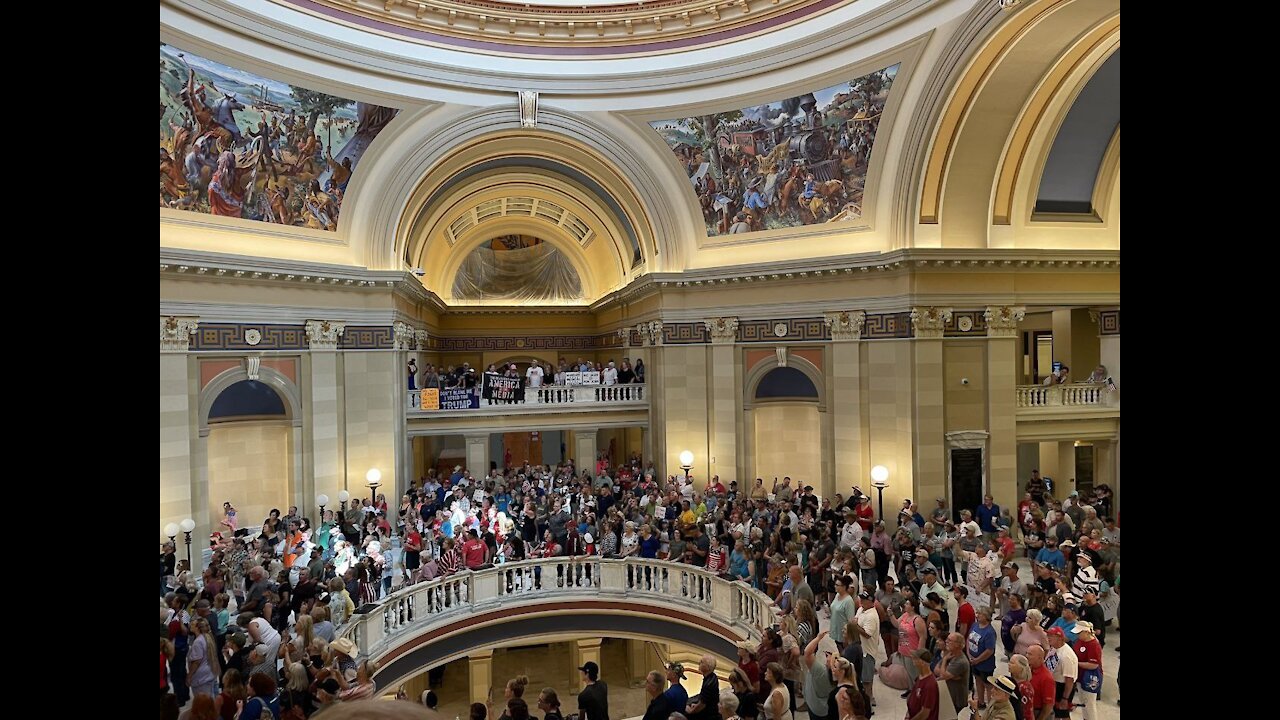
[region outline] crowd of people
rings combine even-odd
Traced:
[[[650,707],[653,720],[681,712],[690,720],[736,717],[787,720],[805,706],[812,720],[866,718],[874,713],[874,680],[904,692],[915,719],[946,720],[968,705],[985,718],[1022,718],[1068,717],[1077,703],[1091,720],[1103,673],[1101,649],[1109,623],[1118,622],[1119,528],[1111,514],[1109,488],[1056,500],[1036,472],[1028,483],[1016,526],[988,494],[980,506],[953,514],[941,497],[927,519],[906,499],[891,531],[861,489],[820,499],[811,486],[793,487],[791,478],[755,481],[748,487],[662,475],[635,455],[618,468],[602,460],[580,472],[572,463],[495,469],[478,478],[462,467],[416,479],[394,510],[383,496],[354,501],[313,524],[292,506],[284,516],[274,509],[255,533],[241,529],[233,504],[225,503],[222,527],[210,540],[213,559],[198,582],[176,562],[171,543],[161,553],[161,694],[176,709],[195,696],[190,717],[211,706],[218,717],[258,720],[263,706],[277,719],[307,717],[327,706],[374,695],[371,664],[338,631],[359,604],[376,602],[396,587],[529,558],[564,556],[639,557],[689,564],[753,586],[775,600],[782,619],[759,643],[744,643],[730,677],[736,708],[708,694],[684,705],[661,681],[664,703]],[[1011,676],[995,676],[995,657],[1002,644]],[[1032,565],[1034,582],[1020,580],[1018,560]],[[599,669],[586,665],[582,677],[598,683]],[[589,720],[608,720],[606,699],[603,713],[586,711]],[[1016,528],[1024,547],[1021,556],[1010,530]],[[819,613],[830,619],[828,632],[820,632]],[[668,667],[665,681],[682,674]]]
[[[579,357],[576,362],[561,357],[558,366],[533,360],[522,374],[514,362],[500,368],[498,364],[490,364],[483,373],[521,379],[523,387],[536,388],[546,385],[566,385],[568,373],[599,373],[599,380],[590,384],[614,385],[619,384],[643,384],[645,380],[645,367],[642,359],[637,359],[633,366],[629,357],[624,357],[620,365],[613,360],[592,362]],[[406,370],[409,390],[434,388],[443,389],[458,388],[475,389],[480,381],[480,376],[468,361],[458,366],[448,365],[441,368],[429,363],[420,369],[415,359],[409,359]]]

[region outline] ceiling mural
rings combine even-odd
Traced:
[[[455,300],[474,301],[499,301],[511,303],[546,302],[573,302],[583,299],[582,284],[579,275],[568,257],[549,243],[530,235],[504,235],[488,241],[471,251],[458,270],[453,283],[452,295]]]
[[[331,231],[336,230],[350,177],[370,143],[395,116],[399,110],[349,100],[258,76],[192,54],[162,43],[160,47],[160,207]]]
[[[737,234],[861,218],[867,172],[881,116],[900,65],[894,65],[850,81],[799,96],[742,109],[651,123],[684,167],[698,197],[708,235]]]

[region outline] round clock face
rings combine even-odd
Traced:
[[[776,336],[781,337],[785,337],[788,333],[788,328],[787,324],[782,322],[777,322],[773,327],[773,331]]]
[[[251,346],[256,346],[261,342],[262,338],[261,332],[256,329],[248,329],[245,333],[245,342]]]
[[[968,316],[961,316],[957,321],[957,326],[961,332],[969,332],[973,327],[973,320]]]

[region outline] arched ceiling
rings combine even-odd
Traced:
[[[1120,53],[1118,49],[1092,77],[1076,99],[1057,133],[1040,181],[1035,208],[1036,212],[1073,213],[1089,213],[1093,211],[1092,200],[1103,158],[1119,128],[1120,120]]]

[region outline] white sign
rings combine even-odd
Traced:
[[[588,372],[568,372],[564,373],[564,381],[566,385],[599,385],[601,382],[601,373],[597,371],[590,371]]]

